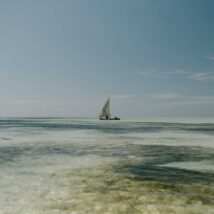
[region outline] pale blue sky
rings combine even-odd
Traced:
[[[108,97],[112,98],[112,111],[123,117],[164,116],[214,116],[214,16],[214,1],[210,0],[93,0],[35,0],[5,1],[1,0],[0,5],[0,116],[97,116],[102,106]]]

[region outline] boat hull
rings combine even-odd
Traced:
[[[102,118],[98,118],[101,120],[120,120],[120,118],[108,118],[110,119]]]

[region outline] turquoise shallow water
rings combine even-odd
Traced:
[[[8,214],[15,213],[19,214],[32,213],[71,213],[75,214],[90,213],[200,213],[214,213],[214,122],[213,118],[203,119],[149,118],[142,120],[100,121],[93,119],[45,118],[5,118],[0,120],[0,173],[1,177],[0,184],[0,213]]]

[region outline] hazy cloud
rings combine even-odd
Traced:
[[[207,59],[214,60],[214,56],[205,56]]]
[[[14,104],[26,105],[31,104],[37,104],[47,102],[47,100],[32,99],[17,99],[10,101]]]
[[[153,98],[157,99],[170,100],[175,99],[179,97],[179,95],[175,93],[164,93],[160,94],[151,94],[150,96]]]
[[[142,75],[146,77],[159,78],[174,78],[177,76],[179,76],[187,78],[192,80],[201,81],[214,81],[214,72],[209,72],[205,71],[201,72],[194,71],[194,72],[189,70],[181,69],[173,71],[159,71],[156,69],[148,69],[150,70],[138,72],[138,74]]]
[[[181,69],[182,70],[177,70],[169,72],[168,73],[172,75],[181,75],[185,77],[189,78],[193,80],[202,81],[213,81],[214,79],[214,73],[208,72],[195,72],[187,70]]]
[[[174,78],[177,76],[179,76],[187,78],[198,81],[214,81],[214,72],[205,72],[207,71],[201,72],[188,70],[182,69],[171,71],[159,71],[156,69],[152,69],[150,70],[139,72],[139,74],[147,77],[158,78]]]
[[[117,94],[119,95],[115,95],[111,96],[114,98],[121,99],[126,99],[134,97],[134,95],[128,94]]]
[[[146,77],[158,78],[159,79],[164,78],[168,78],[169,76],[170,75],[166,72],[162,72],[155,68],[150,68],[152,69],[148,69],[143,71],[138,72],[138,74]]]
[[[158,94],[152,94],[148,96],[153,99],[158,100],[161,102],[165,102],[166,104],[179,105],[185,105],[202,104],[214,104],[214,96],[199,96],[185,95],[181,95],[174,93],[162,93]]]

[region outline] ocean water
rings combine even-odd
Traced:
[[[108,214],[119,214],[123,213],[132,214],[156,214],[160,213],[193,214],[205,214],[214,213],[214,118],[202,119],[150,118],[139,120],[101,121],[95,119],[43,118],[1,118],[0,124],[0,214]]]

